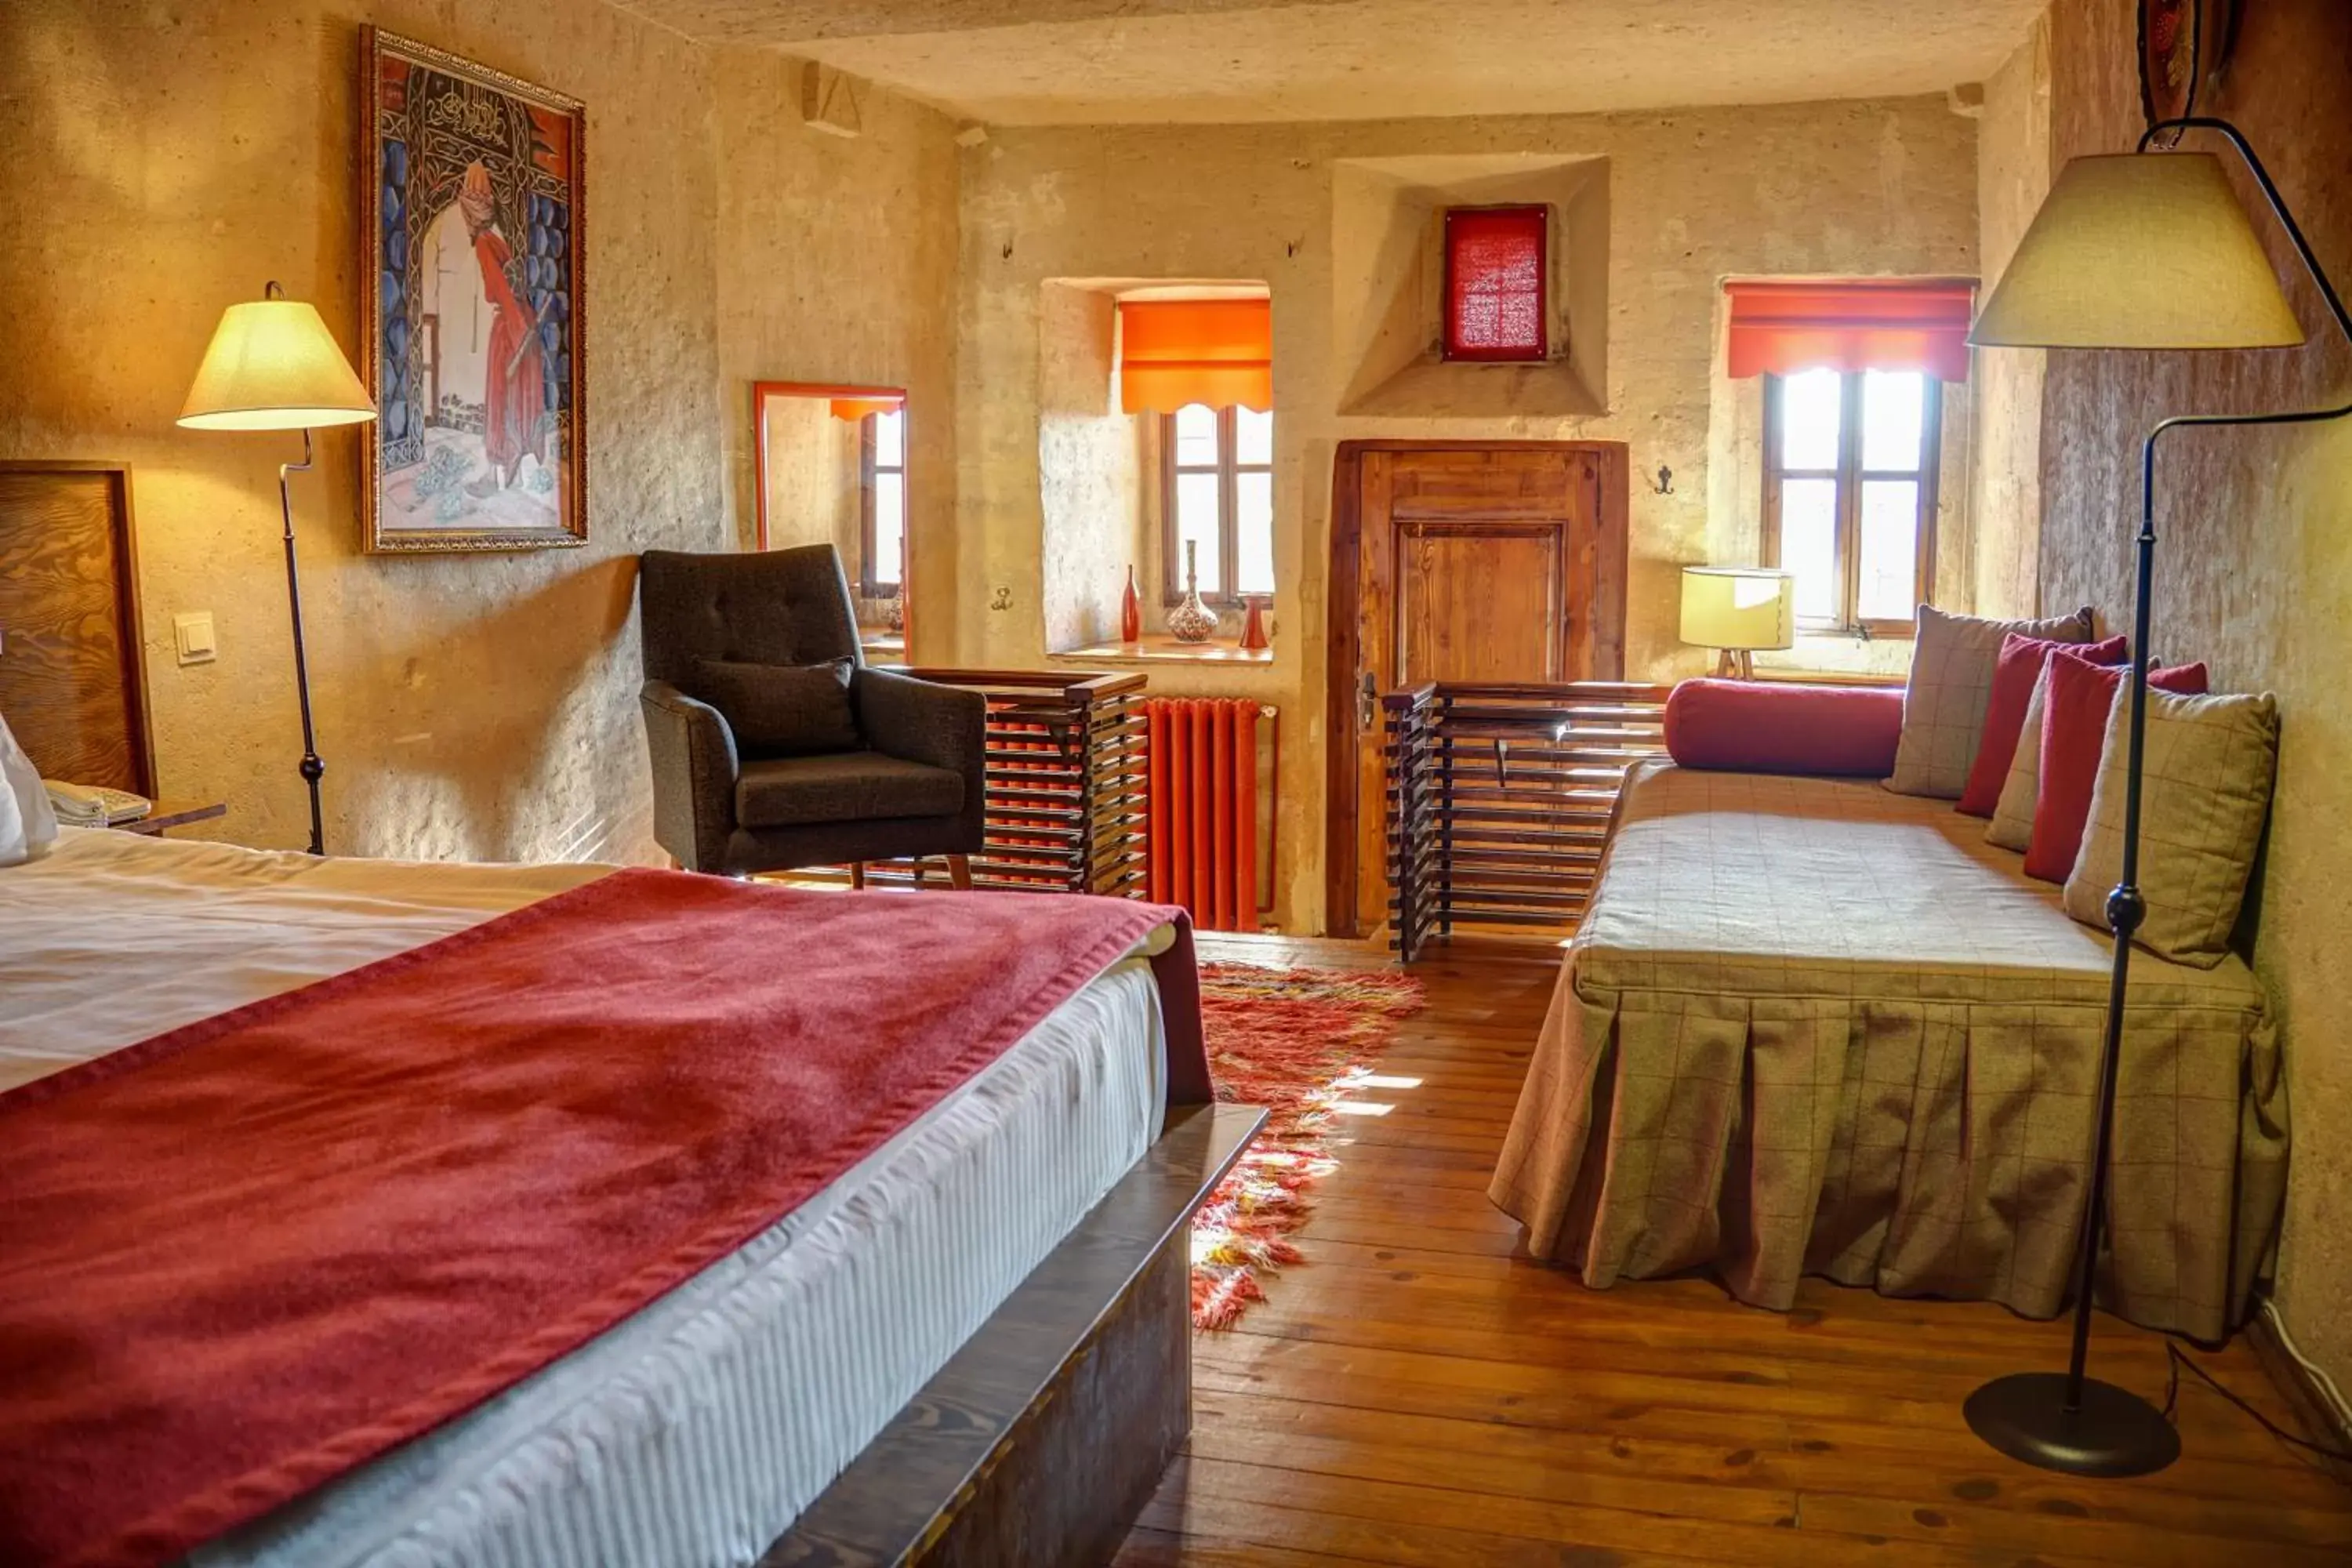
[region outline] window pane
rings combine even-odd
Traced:
[[[1837,481],[1827,479],[1792,479],[1784,482],[1781,489],[1780,566],[1793,574],[1795,582],[1794,608],[1800,618],[1833,621],[1840,616],[1840,584],[1835,545]]]
[[[904,410],[872,415],[875,435],[875,459],[877,467],[898,468],[904,465]]]
[[[1868,371],[1863,375],[1863,466],[1865,470],[1917,472],[1921,462],[1926,378],[1924,373]]]
[[[1273,417],[1270,412],[1260,413],[1243,406],[1235,409],[1236,426],[1236,461],[1243,465],[1272,464],[1273,459]]]
[[[877,586],[893,586],[902,582],[905,521],[905,479],[900,472],[877,472],[874,479],[875,545],[873,576]]]
[[[1273,485],[1271,473],[1244,473],[1237,476],[1237,593],[1271,595],[1275,590],[1273,538]]]
[[[1176,447],[1175,460],[1179,467],[1213,467],[1217,462],[1217,419],[1214,411],[1203,405],[1188,405],[1174,416]]]
[[[1785,376],[1781,382],[1781,467],[1797,469],[1835,469],[1839,463],[1842,377],[1837,371],[1822,369]]]
[[[1169,563],[1170,584],[1180,592],[1183,586],[1187,542],[1197,542],[1198,587],[1204,595],[1220,594],[1219,505],[1219,479],[1214,473],[1194,474],[1187,473],[1177,476],[1176,493],[1178,559]]]
[[[1919,484],[1916,480],[1872,480],[1864,483],[1861,494],[1859,613],[1863,618],[1910,621],[1916,604]]]

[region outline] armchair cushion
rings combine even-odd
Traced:
[[[854,673],[852,690],[865,742],[891,756],[979,776],[983,764],[987,710],[985,696],[977,690],[938,684],[899,673],[863,666]]]
[[[967,784],[959,773],[870,751],[838,754],[761,760],[744,763],[735,788],[736,817],[744,827],[754,829],[903,817],[953,817],[964,809]]]
[[[703,658],[696,663],[696,695],[725,715],[740,752],[750,758],[788,757],[856,752],[863,743],[849,695],[854,660],[845,658],[799,667]]]

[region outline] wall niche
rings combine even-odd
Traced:
[[[1341,415],[1491,420],[1520,416],[1586,416],[1607,412],[1609,160],[1596,156],[1506,153],[1342,159],[1333,164],[1333,350]],[[1541,363],[1451,363],[1443,357],[1444,215],[1449,207],[1540,204],[1549,214],[1547,294],[1549,355]]]

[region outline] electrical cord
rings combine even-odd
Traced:
[[[2284,1430],[2242,1397],[2228,1388],[2182,1351],[2177,1342],[2168,1338],[2166,1342],[2168,1364],[2167,1391],[2162,1411],[2165,1420],[2177,1425],[2177,1405],[2180,1384],[2179,1372],[2184,1366],[2210,1388],[2257,1422],[2263,1428],[2282,1442],[2338,1462],[2352,1464],[2352,1451],[2316,1443]]]

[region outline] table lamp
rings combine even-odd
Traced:
[[[1679,632],[1683,643],[1718,649],[1717,677],[1732,679],[1753,679],[1752,649],[1789,649],[1794,643],[1794,577],[1782,571],[1763,568],[1699,565],[1683,568]]]
[[[2167,133],[2200,130],[2223,136],[2242,159],[2340,330],[2352,341],[2352,320],[2245,137],[2225,121],[2196,116],[2151,124],[2134,153],[2074,158],[2062,170],[1969,334],[1973,345],[2093,349],[2187,350],[2294,346],[2305,338],[2247,216],[2213,154],[2155,150]],[[2114,941],[2113,973],[2100,1069],[2094,1159],[2076,1267],[2072,1351],[2068,1372],[2011,1374],[1979,1388],[1965,1404],[1967,1420],[1983,1440],[2009,1456],[2048,1469],[2094,1476],[2141,1475],[2163,1468],[2179,1456],[2179,1434],[2157,1408],[2126,1390],[2085,1376],[2100,1230],[2105,1217],[2130,946],[2146,908],[2137,881],[2149,658],[2158,440],[2177,427],[2305,423],[2352,415],[2350,405],[2286,413],[2179,416],[2158,421],[2145,440],[2134,611],[2121,879],[2105,909]]]
[[[311,855],[324,854],[320,783],[325,768],[316,751],[306,659],[289,475],[313,467],[312,429],[320,426],[361,423],[377,416],[372,399],[312,305],[286,299],[273,280],[261,300],[232,305],[223,313],[177,422],[188,428],[231,431],[303,431],[304,458],[278,466],[284,550],[304,752],[299,767],[309,789]]]

